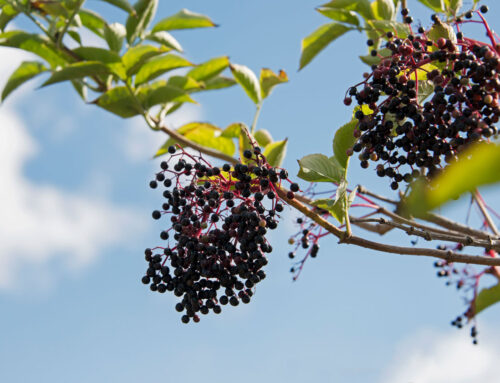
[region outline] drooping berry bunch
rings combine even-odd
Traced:
[[[150,184],[151,188],[156,189],[162,184],[165,188],[163,195],[165,199],[161,209],[151,213],[154,219],[170,216],[168,228],[159,235],[168,244],[144,251],[148,267],[142,282],[149,285],[151,290],[163,293],[170,291],[182,299],[175,307],[178,312],[183,312],[182,322],[187,323],[192,319],[195,323],[200,320],[199,313],[207,314],[210,310],[217,314],[221,312],[221,305],[237,306],[240,302],[249,303],[254,292],[254,286],[266,277],[263,267],[268,263],[265,253],[271,253],[272,249],[266,238],[266,234],[277,227],[280,212],[284,209],[276,190],[283,180],[288,180],[287,170],[274,168],[268,165],[258,146],[244,152],[245,162],[234,165],[225,164],[220,168],[212,166],[201,157],[193,155],[172,146],[168,149],[171,159],[161,163],[161,170]],[[297,191],[298,185],[292,183],[290,188]]]
[[[376,171],[379,176],[391,178],[391,188],[397,190],[400,182],[409,182],[416,176],[432,177],[450,162],[456,160],[456,155],[472,142],[487,140],[498,132],[496,127],[500,114],[499,100],[500,82],[498,74],[500,68],[498,52],[500,48],[481,13],[488,10],[483,6],[480,11],[475,12],[483,23],[492,42],[486,43],[464,37],[460,27],[473,16],[472,12],[467,13],[465,20],[457,18],[452,24],[457,31],[456,38],[433,38],[438,31],[446,30],[446,26],[434,15],[434,24],[430,30],[419,28],[417,33],[413,33],[407,10],[403,10],[411,34],[403,38],[391,32],[386,33],[385,57],[374,49],[371,55],[381,57],[380,63],[372,66],[372,73],[365,73],[365,80],[358,85],[350,88],[344,102],[348,106],[355,99],[358,105],[367,105],[370,110],[360,109],[355,112],[358,123],[354,133],[358,140],[348,152],[348,156],[358,151],[362,167],[367,168],[370,161],[377,162]],[[373,45],[373,41],[369,40],[367,45]]]
[[[460,267],[452,263],[444,261],[436,261],[433,266],[438,269],[437,276],[446,280],[446,286],[455,286],[457,290],[461,291],[464,299],[467,305],[466,311],[451,321],[451,325],[459,329],[461,329],[468,325],[471,325],[470,335],[471,335],[473,344],[478,344],[477,337],[478,333],[476,323],[475,303],[479,292],[480,280],[484,275],[491,274],[497,275],[497,270],[493,267],[488,268],[481,271],[475,270],[473,266],[467,265]],[[454,246],[448,246],[440,245],[436,248],[443,250],[461,251],[464,247],[461,243]],[[485,250],[485,256],[498,257],[497,253],[493,250]]]

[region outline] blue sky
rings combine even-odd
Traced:
[[[159,242],[160,224],[150,220],[150,212],[158,205],[159,195],[148,188],[148,183],[159,163],[150,157],[166,138],[149,130],[140,119],[123,120],[82,102],[66,84],[34,91],[37,83],[29,83],[0,106],[0,173],[5,178],[0,193],[0,304],[0,382],[133,382],[150,380],[194,382],[198,381],[239,382],[269,381],[384,382],[416,382],[469,381],[494,382],[498,374],[500,332],[496,328],[500,307],[489,308],[479,319],[481,348],[473,348],[467,333],[453,330],[448,322],[465,309],[457,293],[436,277],[432,259],[382,254],[336,243],[335,239],[324,239],[318,258],[308,262],[299,280],[292,283],[286,239],[296,228],[286,221],[272,238],[274,250],[267,268],[268,278],[260,284],[251,305],[225,309],[221,316],[207,316],[198,324],[183,325],[173,307],[177,299],[169,295],[153,294],[139,282],[145,267],[142,250]],[[221,27],[211,30],[176,32],[188,58],[197,63],[226,53],[233,62],[247,65],[257,72],[262,67],[287,70],[291,82],[278,88],[264,105],[259,126],[271,131],[275,139],[290,138],[285,166],[295,175],[297,159],[309,153],[330,153],[334,129],[348,120],[351,111],[342,104],[345,89],[358,81],[366,67],[354,57],[365,52],[364,37],[354,32],[336,42],[301,72],[297,72],[301,39],[327,20],[315,12],[316,1],[207,1],[160,2],[157,19],[185,8],[210,15]],[[168,122],[174,127],[190,119],[208,120],[222,127],[237,121],[251,122],[254,106],[240,89],[235,88],[198,97],[201,106],[191,107]],[[0,52],[0,84],[19,62],[31,56],[3,48]],[[387,186],[353,164],[349,181],[360,182],[385,193]],[[98,1],[88,0],[88,6],[122,22],[123,14]],[[430,16],[415,4],[415,18],[428,26]],[[465,217],[464,202],[447,209],[454,217]],[[499,7],[492,3],[489,20],[497,28]],[[409,246],[411,238],[391,235],[390,239]],[[494,206],[499,200],[493,188],[485,193]],[[437,376],[445,371],[449,380]]]

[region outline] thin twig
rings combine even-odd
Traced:
[[[406,255],[428,256],[442,259],[451,262],[472,264],[492,266],[496,266],[500,265],[500,258],[495,258],[455,253],[449,250],[442,250],[425,248],[407,247],[389,245],[372,241],[355,236],[347,237],[345,232],[338,228],[297,200],[288,198],[284,189],[277,189],[279,196],[290,205],[298,210],[322,227],[340,239],[339,243],[352,244],[371,249],[387,253],[392,253]]]

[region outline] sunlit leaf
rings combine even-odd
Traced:
[[[57,71],[53,72],[49,79],[42,84],[42,87],[65,81],[79,79],[89,76],[99,75],[103,75],[111,73],[109,67],[99,62],[91,61],[87,61],[85,62],[78,62],[64,67]]]
[[[212,148],[222,153],[229,155],[233,155],[235,151],[235,146],[232,139],[221,136],[221,129],[211,124],[203,122],[193,122],[183,126],[177,130],[177,132],[192,141],[200,144],[206,147]],[[171,138],[156,152],[155,157],[157,157],[167,153],[169,146],[176,143],[175,139]]]
[[[412,186],[412,191],[409,196],[407,201],[406,208],[410,214],[419,215],[425,212],[436,208],[448,202],[457,198],[462,194],[473,191],[478,187],[500,182],[500,145],[485,143],[476,143],[459,155],[457,161],[449,165],[437,176],[428,183],[424,181],[417,181]]]
[[[6,6],[2,7],[0,15],[0,31],[4,31],[9,22],[13,20],[19,13],[12,5],[8,4]]]
[[[375,0],[372,4],[372,9],[377,19],[386,20],[393,20],[395,17],[395,7],[393,1],[394,0]]]
[[[184,89],[171,85],[165,80],[160,80],[148,85],[141,86],[137,92],[137,96],[143,106],[147,109],[155,105],[164,104],[168,102],[189,102],[194,103],[194,102]]]
[[[457,38],[454,29],[448,23],[444,23],[439,21],[433,24],[427,35],[431,40],[436,41],[440,38],[444,38],[449,40],[453,43],[457,43]]]
[[[179,56],[172,54],[169,54],[161,56],[152,58],[142,65],[137,74],[135,80],[135,84],[139,85],[151,80],[169,71],[174,69],[183,67],[192,66],[193,64],[187,60]]]
[[[264,129],[259,129],[261,130],[257,130],[254,134],[254,137],[257,141],[260,146],[265,147],[274,141],[273,140],[273,139],[270,132],[268,130]]]
[[[121,117],[126,118],[132,117],[141,114],[141,109],[135,98],[130,93],[128,89],[124,86],[116,87],[108,91],[92,102],[104,109]]]
[[[129,43],[133,43],[137,37],[141,36],[155,15],[158,4],[158,0],[138,0],[133,7],[135,12],[129,15],[126,22],[127,40]]]
[[[277,75],[272,70],[267,68],[263,68],[260,73],[260,81],[261,95],[262,99],[268,97],[272,90],[276,85],[288,82],[288,77],[286,73],[281,69]]]
[[[12,47],[31,52],[48,62],[52,68],[65,64],[67,59],[62,53],[58,52],[53,43],[43,36],[40,35],[27,33],[23,31],[11,31],[0,34],[0,46]]]
[[[284,140],[273,142],[268,144],[265,148],[263,153],[267,160],[270,165],[276,167],[280,167],[286,155],[287,143],[287,139]]]
[[[237,84],[236,81],[231,78],[223,76],[219,76],[205,81],[204,83],[205,85],[204,90],[214,90],[221,89],[233,86]]]
[[[436,12],[440,13],[445,11],[444,1],[442,0],[417,0],[421,3],[435,12]]]
[[[100,0],[106,2],[115,6],[123,10],[128,13],[134,13],[135,11],[133,7],[131,6],[127,0]]]
[[[110,72],[114,73],[122,79],[126,79],[126,73],[120,57],[117,53],[107,49],[95,47],[80,47],[73,50],[81,59],[88,61],[97,61],[104,64],[109,68]]]
[[[387,20],[367,20],[367,25],[375,30],[379,34],[390,32],[395,32],[396,35],[401,38],[406,38],[410,33],[410,29],[408,25],[400,22]]]
[[[312,154],[304,157],[298,161],[300,168],[298,175],[298,177],[310,182],[340,182],[344,173],[344,169],[334,157],[329,158],[322,154]]]
[[[352,28],[346,26],[338,23],[330,23],[322,26],[305,38],[302,41],[301,55],[299,69],[303,68],[321,51],[334,40],[348,31],[352,29]]]
[[[334,8],[354,11],[360,14],[364,19],[369,20],[374,19],[375,17],[369,0],[333,0],[325,4],[321,7],[330,8]]]
[[[190,11],[186,9],[183,9],[177,13],[173,15],[163,19],[156,24],[153,29],[153,32],[160,31],[176,30],[185,29],[197,28],[212,27],[217,26],[210,18],[204,15],[195,13]]]
[[[241,131],[242,123],[232,123],[222,131],[221,135],[222,137],[231,138],[239,138]]]
[[[88,29],[100,37],[104,38],[104,30],[106,22],[100,15],[92,11],[85,9],[81,9],[78,14],[83,25]]]
[[[1,99],[2,101],[13,91],[25,82],[48,70],[42,63],[34,61],[23,61],[19,66],[12,74],[7,81],[2,92]]]
[[[254,103],[257,104],[261,101],[261,91],[259,82],[254,72],[249,68],[243,65],[231,64],[230,67],[232,73],[235,79],[241,86]]]
[[[207,61],[196,66],[189,71],[187,75],[194,79],[198,81],[206,81],[211,79],[215,77],[223,71],[230,65],[229,60],[227,56],[213,58]]]
[[[434,86],[432,81],[428,80],[419,80],[417,89],[418,91],[417,97],[417,101],[419,105],[422,105],[424,100],[428,98],[434,91]]]
[[[144,37],[148,40],[156,42],[168,48],[175,50],[179,52],[182,52],[182,48],[180,44],[172,35],[165,31],[157,31],[159,32],[150,33]]]
[[[104,37],[110,49],[115,52],[119,52],[122,48],[124,40],[126,36],[126,31],[125,26],[119,23],[113,23],[108,25],[105,25],[104,30]]]
[[[485,288],[480,291],[477,296],[474,305],[474,314],[476,315],[485,309],[500,301],[500,283],[499,283],[489,288]]]
[[[335,157],[337,161],[343,169],[347,169],[349,158],[347,154],[347,150],[351,148],[357,140],[354,136],[354,129],[357,127],[358,120],[354,118],[352,120],[338,129],[335,134],[333,142],[333,152]]]
[[[359,19],[354,11],[350,10],[341,9],[341,8],[320,7],[316,10],[325,16],[333,20],[342,22],[358,26],[360,25]]]
[[[133,47],[126,51],[122,57],[122,61],[125,67],[128,76],[134,75],[148,59],[162,54],[166,52],[166,49],[157,47],[152,45],[138,45]]]

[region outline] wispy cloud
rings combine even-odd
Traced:
[[[468,334],[460,331],[444,334],[432,331],[421,331],[401,343],[397,348],[394,359],[388,365],[385,372],[379,382],[388,383],[441,383],[445,382],[462,383],[478,382],[485,383],[498,383],[500,374],[500,338],[499,333],[490,327],[486,329],[482,326],[479,346],[474,346]]]
[[[23,282],[22,273],[23,266],[43,266],[56,259],[69,268],[79,268],[89,264],[107,247],[131,240],[143,227],[144,220],[131,208],[117,205],[105,200],[91,197],[86,194],[64,191],[56,186],[36,184],[24,176],[23,167],[37,152],[39,148],[10,102],[0,106],[0,173],[1,177],[0,198],[0,288],[9,288]],[[26,54],[10,49],[1,49],[0,66],[2,83],[21,61],[31,57]],[[22,93],[16,95],[16,103],[22,102]]]

